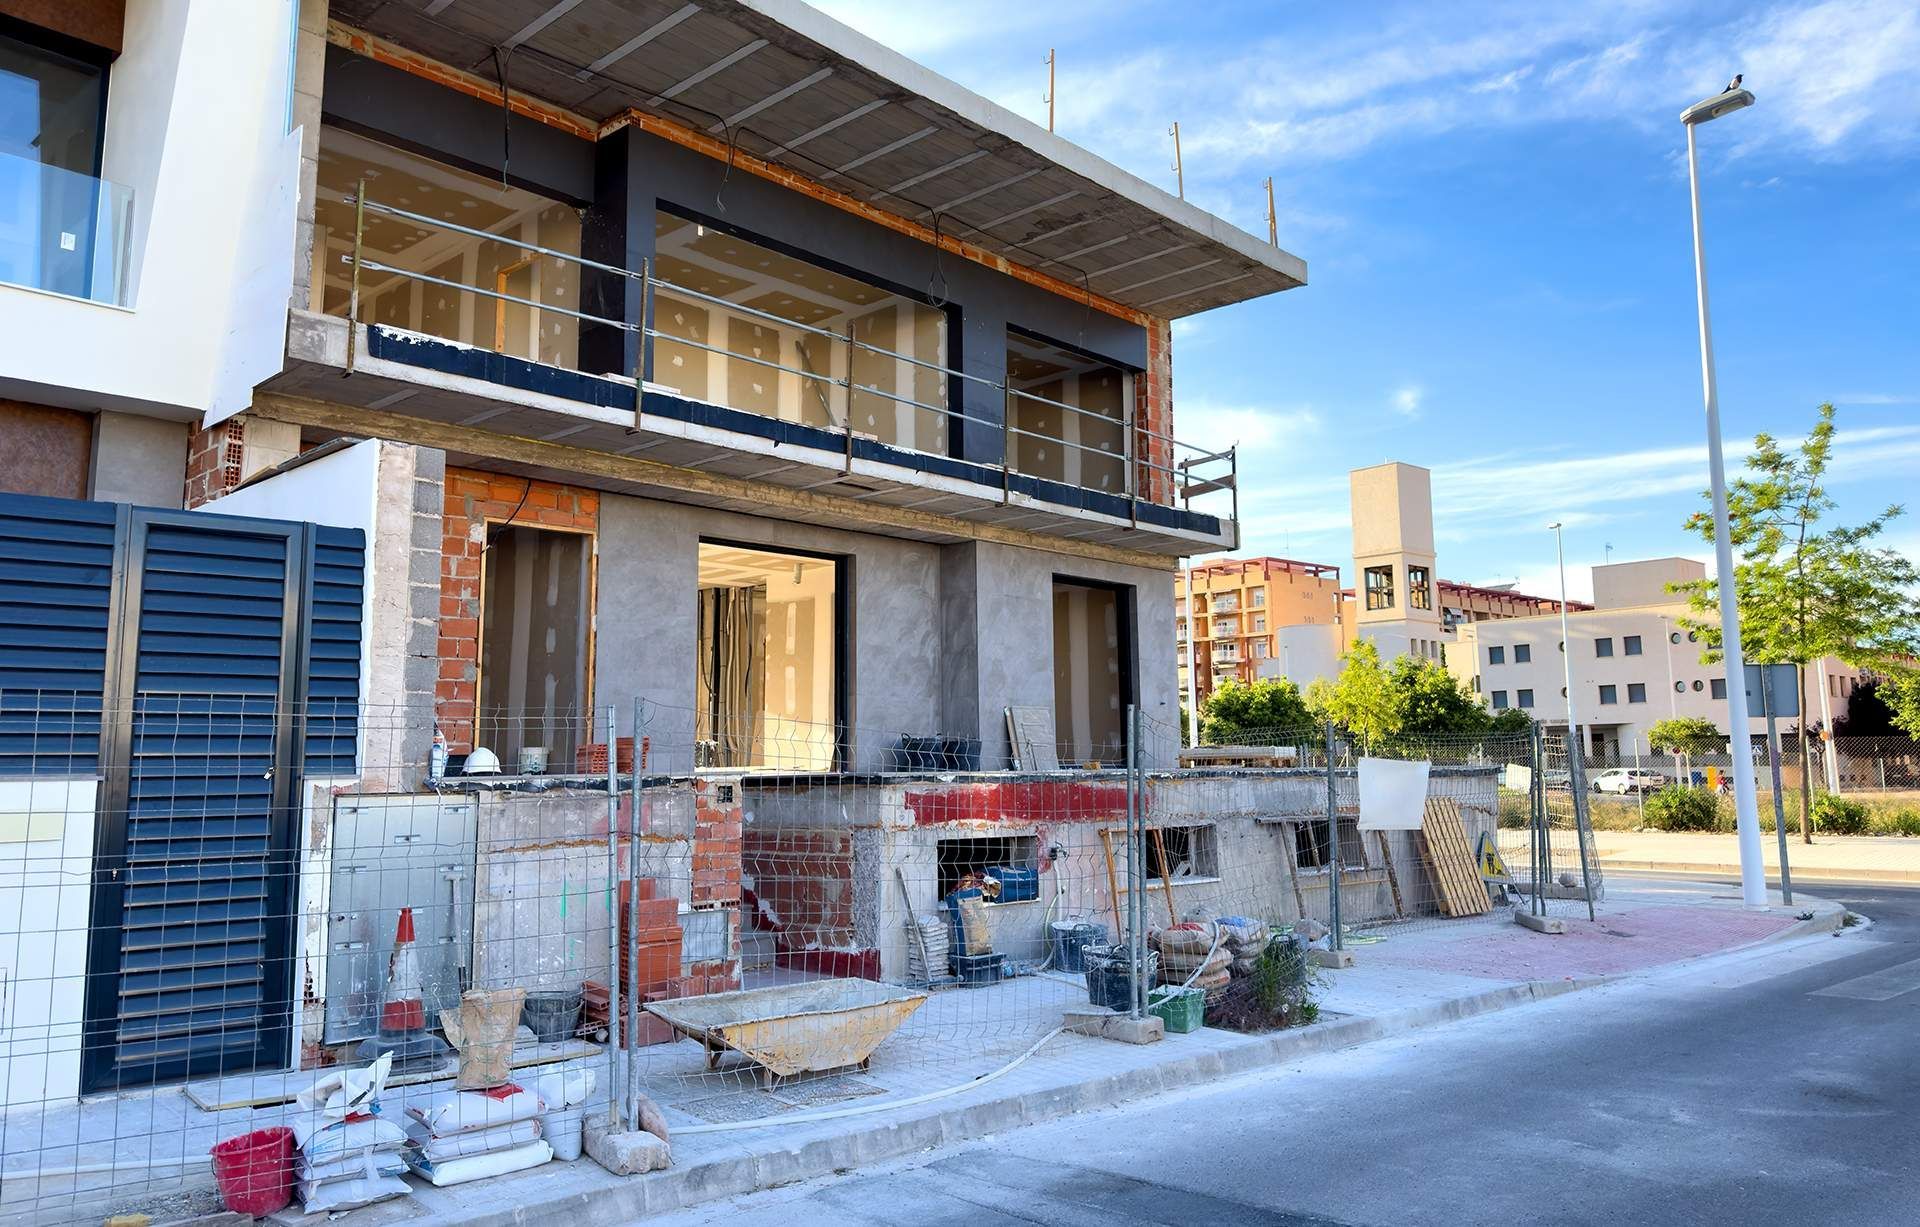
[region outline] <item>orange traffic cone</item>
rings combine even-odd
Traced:
[[[392,1052],[395,1068],[442,1059],[450,1049],[444,1041],[427,1031],[424,984],[414,944],[415,928],[412,907],[404,907],[399,911],[393,947],[389,959],[376,1034],[362,1044],[360,1056],[369,1061]]]

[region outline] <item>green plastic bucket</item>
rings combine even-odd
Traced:
[[[1198,1030],[1203,1024],[1205,995],[1202,989],[1161,986],[1151,990],[1148,1003],[1149,1012],[1162,1019],[1168,1032],[1182,1034]]]

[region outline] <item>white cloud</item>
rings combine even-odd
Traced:
[[[1177,402],[1174,433],[1181,443],[1204,448],[1224,448],[1237,444],[1245,453],[1267,450],[1284,441],[1296,441],[1300,435],[1317,432],[1322,423],[1319,414],[1309,406],[1271,408],[1223,403],[1202,398],[1188,398]]]
[[[1419,416],[1425,395],[1424,388],[1412,385],[1406,385],[1394,391],[1390,399],[1391,408],[1403,417],[1412,418]]]

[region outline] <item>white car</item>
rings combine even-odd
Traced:
[[[1662,773],[1654,770],[1630,768],[1616,768],[1602,772],[1593,779],[1591,786],[1594,792],[1619,795],[1655,792],[1667,786],[1669,779]]]

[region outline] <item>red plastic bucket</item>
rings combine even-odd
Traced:
[[[293,1182],[294,1135],[289,1127],[275,1126],[231,1138],[216,1144],[211,1151],[216,1182],[227,1208],[236,1213],[257,1216],[269,1214],[286,1207],[291,1201]]]

